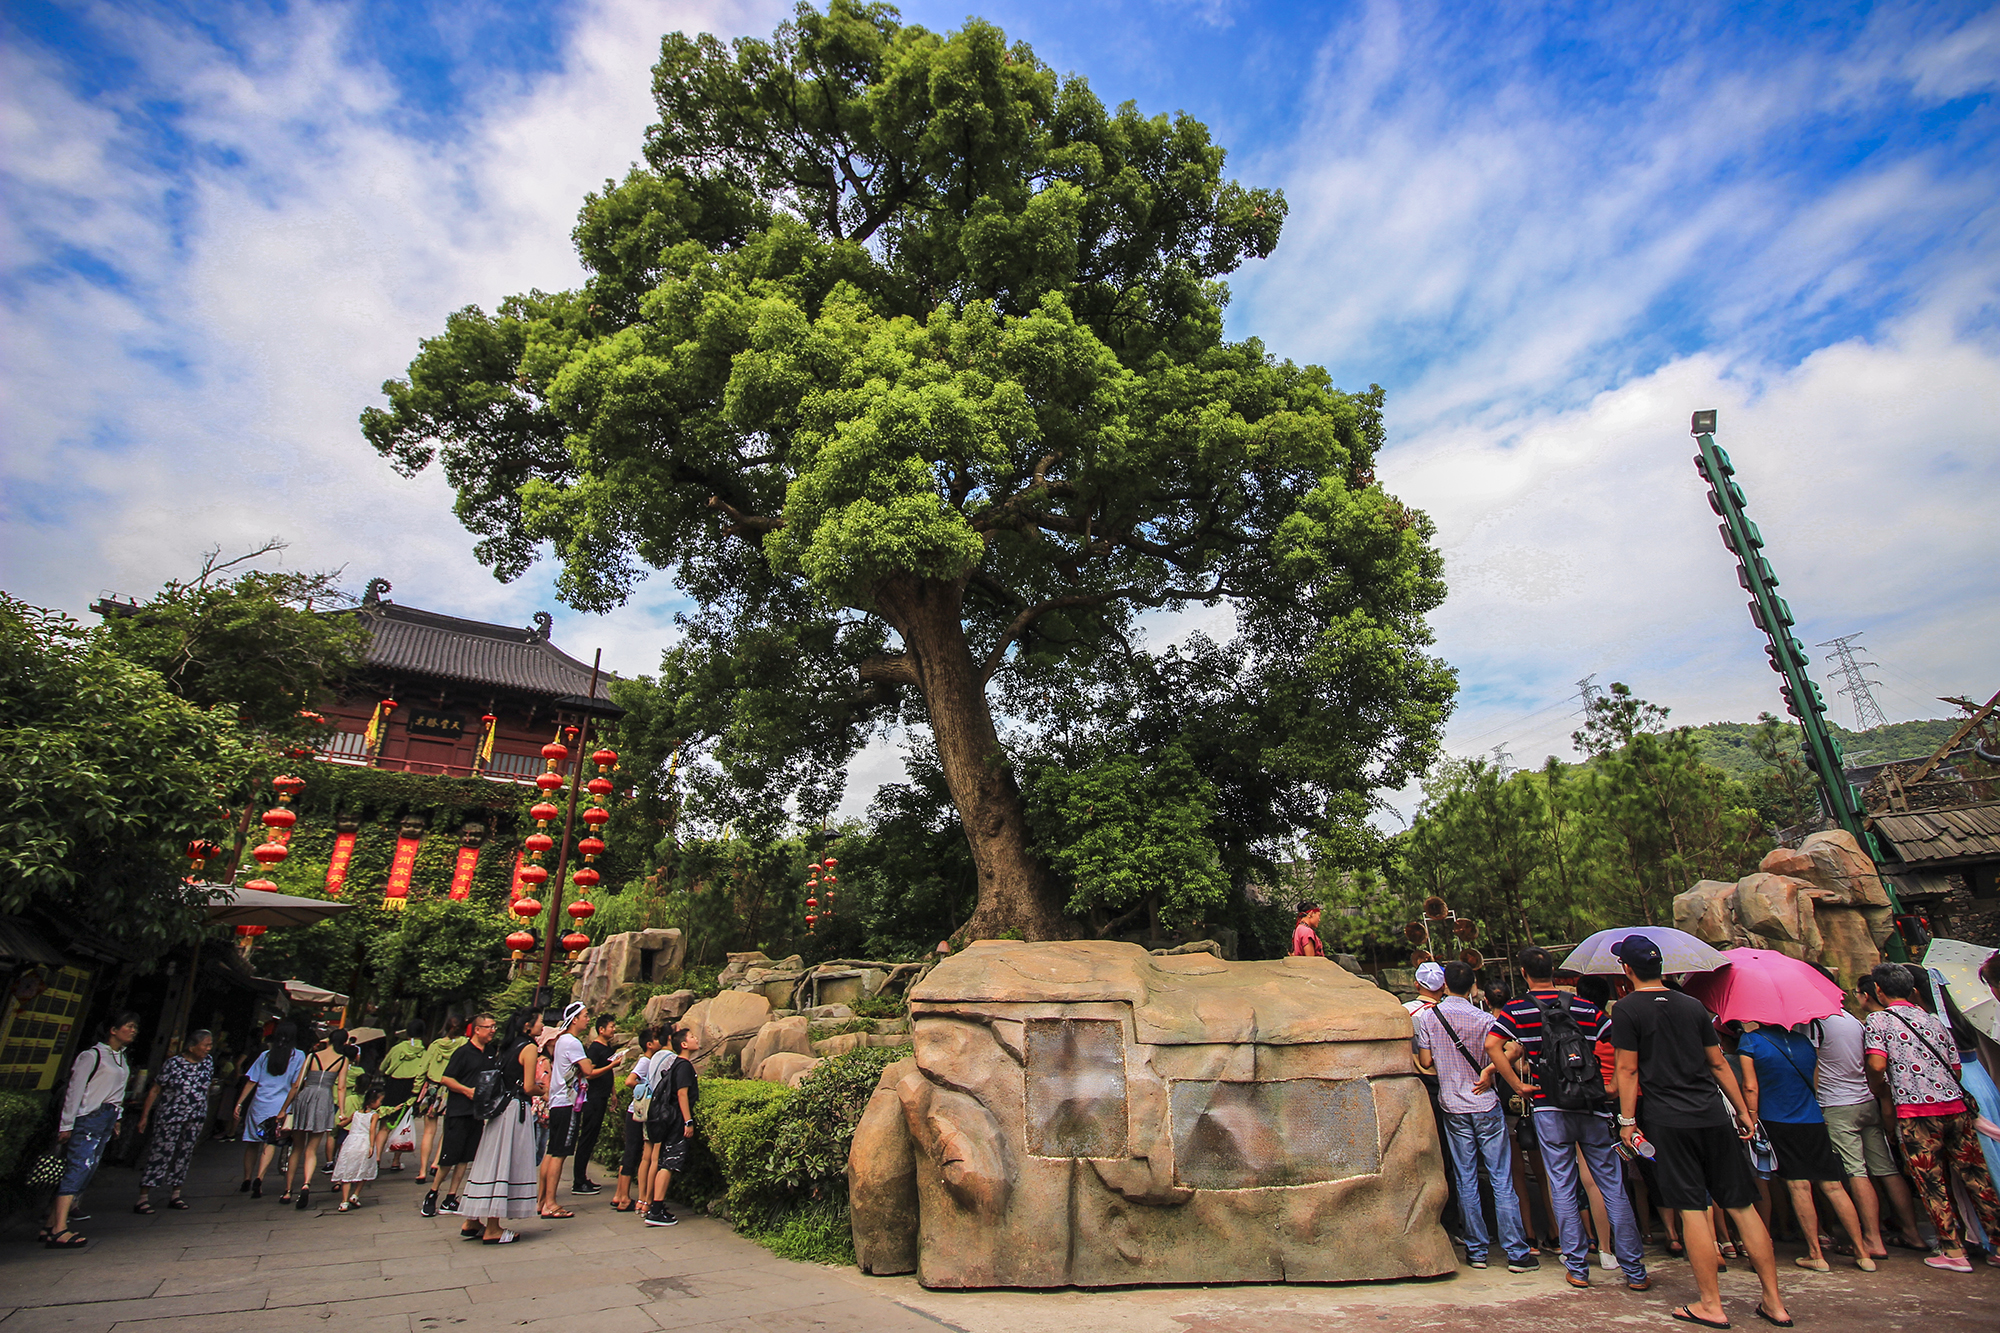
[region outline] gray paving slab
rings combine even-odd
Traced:
[[[614,1214],[596,1198],[571,1199],[575,1220],[520,1220],[521,1243],[503,1248],[461,1242],[458,1218],[419,1216],[422,1189],[409,1174],[383,1177],[360,1212],[280,1207],[273,1195],[255,1201],[235,1189],[236,1152],[205,1148],[188,1191],[192,1209],[137,1216],[128,1211],[135,1173],[110,1167],[92,1188],[89,1250],[53,1253],[31,1243],[28,1223],[0,1235],[0,1333],[303,1333],[335,1326],[343,1333],[479,1333],[502,1328],[597,1333],[1221,1333],[1332,1333],[1357,1327],[1388,1331],[1476,1327],[1482,1333],[1604,1333],[1611,1328],[1673,1328],[1667,1312],[1694,1293],[1686,1263],[1656,1260],[1654,1291],[1636,1295],[1609,1281],[1581,1294],[1563,1289],[1558,1266],[1516,1278],[1495,1269],[1427,1282],[1344,1286],[1159,1287],[1088,1291],[926,1291],[910,1277],[872,1278],[849,1269],[786,1262],[741,1237],[717,1219],[685,1215],[678,1227],[646,1229],[635,1214]],[[1937,1273],[1901,1251],[1877,1273],[1785,1274],[1781,1280],[1802,1329],[1865,1329],[1870,1333],[1990,1333],[2000,1326],[2000,1271],[1982,1267],[1969,1277]],[[1753,1327],[1754,1277],[1739,1270],[1724,1276],[1724,1291],[1738,1327]]]

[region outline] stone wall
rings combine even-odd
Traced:
[[[685,962],[686,946],[681,930],[668,928],[615,934],[585,952],[579,960],[581,970],[572,997],[589,1005],[593,1013],[609,1012],[622,1018],[637,1005],[637,987],[671,980],[679,975]]]
[[[1231,963],[1205,953],[1159,956],[1117,941],[1033,944],[983,940],[941,963],[909,992],[916,1053],[886,1070],[857,1128],[848,1168],[857,1259],[869,1273],[915,1272],[927,1287],[1064,1287],[1166,1282],[1358,1281],[1433,1275],[1454,1270],[1457,1260],[1437,1220],[1446,1193],[1433,1117],[1408,1055],[1409,1018],[1392,996],[1320,957]]]
[[[1811,833],[1797,849],[1778,847],[1764,857],[1758,871],[1735,882],[1703,881],[1674,899],[1674,925],[1719,949],[1751,946],[1826,965],[1849,988],[1882,958],[1881,947],[1893,930],[1893,911],[1874,863],[1844,829]]]

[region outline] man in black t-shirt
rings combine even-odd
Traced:
[[[440,1178],[426,1195],[420,1210],[422,1216],[434,1216],[438,1212],[457,1213],[459,1191],[478,1148],[484,1125],[472,1112],[479,1072],[492,1067],[497,1054],[491,1049],[498,1024],[491,1014],[481,1014],[473,1020],[468,1041],[451,1054],[440,1081],[447,1091],[439,1165]],[[441,1186],[445,1196],[441,1204],[438,1199]]]
[[[577,1134],[572,1194],[594,1194],[600,1192],[602,1187],[588,1178],[588,1166],[600,1134],[613,1088],[614,1051],[616,1016],[607,1013],[599,1016],[593,1024],[594,1032],[578,1071],[584,1079],[585,1097]]]
[[[1662,955],[1653,940],[1638,934],[1626,936],[1613,950],[1634,990],[1613,1009],[1609,1038],[1616,1051],[1620,1137],[1631,1148],[1641,1131],[1654,1150],[1661,1206],[1680,1212],[1683,1239],[1699,1292],[1699,1301],[1680,1308],[1674,1318],[1713,1328],[1731,1327],[1720,1298],[1717,1274],[1720,1261],[1708,1210],[1711,1199],[1727,1211],[1748,1251],[1764,1291],[1758,1313],[1768,1322],[1784,1326],[1792,1323],[1778,1290],[1772,1241],[1755,1207],[1760,1192],[1743,1141],[1757,1134],[1757,1123],[1719,1046],[1711,1015],[1699,1001],[1662,983]]]

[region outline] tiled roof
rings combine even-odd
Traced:
[[[547,619],[541,616],[533,629],[473,621],[386,602],[367,603],[356,612],[374,633],[366,663],[380,670],[522,691],[581,703],[590,692],[590,668],[547,642]],[[605,671],[598,680],[594,698],[608,702],[610,673]]]
[[[1876,834],[1888,841],[1901,861],[1915,863],[2000,858],[2000,801],[1906,812],[1878,813],[1874,816]]]

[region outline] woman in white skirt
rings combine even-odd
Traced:
[[[535,1041],[543,1026],[539,1008],[520,1008],[509,1020],[500,1067],[508,1098],[499,1113],[487,1121],[461,1197],[459,1214],[468,1221],[460,1236],[490,1244],[514,1243],[516,1233],[503,1228],[502,1221],[534,1215],[537,1208],[539,1154],[536,1143],[536,1120],[528,1100],[542,1092],[538,1076],[539,1049]]]

